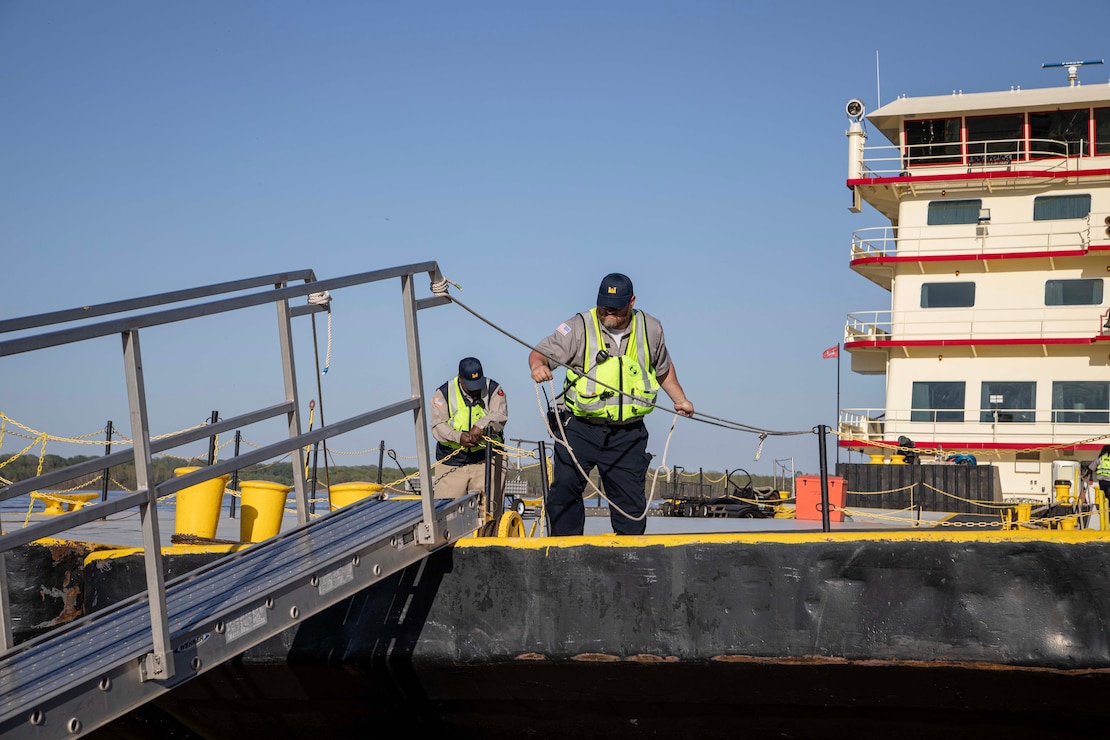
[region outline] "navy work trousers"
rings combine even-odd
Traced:
[[[647,520],[640,517],[646,508],[645,479],[650,460],[647,452],[648,432],[642,420],[622,425],[597,425],[572,417],[565,429],[567,438],[582,469],[588,474],[596,467],[603,483],[605,495],[610,501],[610,518],[614,532],[618,534],[644,534]],[[585,517],[583,495],[586,482],[564,445],[556,444],[554,454],[554,480],[548,493],[546,507],[551,535],[583,535]],[[624,517],[614,505],[630,515]]]

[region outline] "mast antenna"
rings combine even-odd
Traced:
[[[880,86],[879,63],[879,52],[880,51],[876,50],[876,85],[877,89],[876,102],[876,107],[881,107],[881,90]]]
[[[1082,66],[1093,65],[1100,65],[1104,63],[1103,59],[1095,60],[1075,61],[1052,63],[1043,63],[1041,68],[1067,68],[1069,85],[1073,87],[1078,84],[1078,68]]]

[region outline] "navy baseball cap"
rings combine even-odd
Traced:
[[[462,384],[466,390],[473,392],[481,390],[485,385],[485,379],[482,366],[479,360],[473,357],[468,357],[461,360],[459,364],[458,376]]]
[[[621,309],[628,305],[633,297],[633,283],[626,275],[619,273],[610,273],[604,277],[599,288],[597,306],[614,309]]]

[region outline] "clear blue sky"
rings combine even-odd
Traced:
[[[468,305],[532,343],[593,302],[601,275],[620,270],[634,279],[639,306],[662,319],[681,380],[698,411],[764,428],[796,431],[836,422],[836,363],[820,353],[839,341],[847,312],[888,308],[888,295],[847,268],[851,230],[885,224],[876,213],[848,214],[845,101],[858,96],[875,109],[877,52],[883,98],[1066,84],[1063,70],[1041,70],[1041,62],[1105,57],[1110,8],[1105,1],[864,4],[818,2],[234,2],[26,2],[0,2],[0,317],[18,316],[290,269],[310,268],[323,278],[436,259]],[[154,431],[167,432],[200,422],[215,408],[227,417],[280,399],[270,310],[234,322],[215,319],[143,334]],[[60,437],[91,432],[109,419],[128,424],[117,339],[87,348],[0,359],[0,411]],[[332,368],[322,381],[327,420],[400,399],[407,391],[395,283],[383,290],[336,295]],[[510,436],[538,440],[543,432],[523,349],[452,306],[420,314],[428,390],[454,374],[459,357],[475,354],[510,394]],[[817,469],[814,436],[769,439],[757,463],[753,436],[680,420],[668,453],[668,464],[770,473],[772,459],[794,457],[802,471]],[[411,429],[388,423],[333,445],[349,452],[385,441],[401,454],[412,454]],[[852,376],[843,357],[842,406],[882,406],[882,379]],[[651,451],[661,456],[671,416],[655,413]],[[304,399],[317,397],[310,351],[299,372]],[[1084,84],[1107,83],[1110,65],[1083,70]],[[274,441],[272,428],[247,433],[257,444]],[[0,450],[5,458],[23,445],[10,437]],[[312,339],[301,323],[297,339],[304,350]]]

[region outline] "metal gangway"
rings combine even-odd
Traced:
[[[0,343],[0,358],[116,335],[121,336],[133,447],[0,488],[0,502],[131,461],[136,466],[137,490],[0,535],[0,737],[56,738],[82,735],[135,708],[474,531],[481,523],[476,497],[436,501],[433,496],[417,317],[417,311],[450,302],[444,294],[417,299],[415,279],[425,273],[433,285],[443,281],[437,263],[427,262],[322,280],[309,270],[275,274],[81,308],[0,321],[0,334],[19,335]],[[284,401],[162,438],[152,438],[139,337],[155,327],[266,305],[276,305]],[[341,289],[399,279],[411,394],[394,402],[303,433],[294,354],[292,320],[331,309],[320,297]],[[19,644],[14,644],[5,554],[19,547],[131,508],[139,510],[147,591]],[[157,500],[206,479],[285,455],[291,455],[298,525],[272,538],[225,556],[172,581],[164,580]],[[412,415],[420,480],[428,482],[417,501],[364,500],[318,517],[310,517],[304,451],[319,442],[408,412]],[[152,455],[221,433],[284,416],[289,433],[279,441],[155,485],[151,481]],[[95,324],[91,319],[127,313]]]

